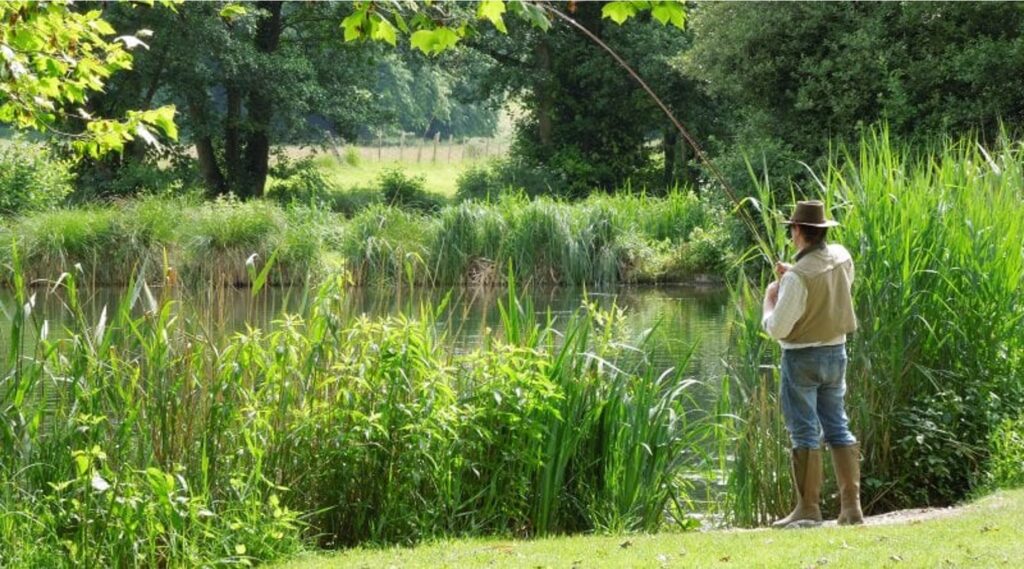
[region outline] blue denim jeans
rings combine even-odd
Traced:
[[[783,350],[780,399],[783,413],[793,448],[820,448],[823,433],[825,442],[831,447],[842,447],[854,445],[857,441],[849,429],[847,416],[844,407],[844,397],[846,390],[845,374],[847,363],[845,345],[839,345],[787,350]]]

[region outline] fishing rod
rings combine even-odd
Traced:
[[[706,154],[695,139],[656,94],[630,65],[616,52],[595,34],[568,15],[550,6],[545,2],[538,2],[537,5],[578,30],[612,56],[620,66],[624,68],[630,75],[656,103],[694,151],[699,160],[704,164],[729,198],[735,205],[741,219],[746,225],[757,242],[762,252],[772,264],[780,259],[775,259],[774,252],[765,239],[754,220],[746,210],[742,201],[738,199],[732,187]]]

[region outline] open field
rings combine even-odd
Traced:
[[[1024,556],[1024,490],[998,492],[962,509],[958,514],[909,524],[801,530],[716,531],[700,533],[673,533],[637,536],[580,536],[521,541],[490,539],[443,541],[413,548],[357,549],[333,555],[309,555],[274,567],[278,569],[330,569],[376,567],[571,567],[575,568],[598,567],[826,567],[830,568],[899,567],[1014,567]]]
[[[312,157],[317,165],[340,190],[371,187],[376,183],[380,174],[388,170],[399,169],[411,177],[424,177],[424,190],[450,197],[455,195],[457,177],[469,167],[506,155],[509,141],[496,139],[475,139],[471,142],[459,143],[440,142],[436,147],[436,160],[433,141],[420,142],[418,146],[411,142],[405,146],[347,146],[328,149],[330,150],[290,147],[285,150],[285,155],[291,158],[301,158]]]

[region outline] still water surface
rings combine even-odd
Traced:
[[[635,343],[650,329],[651,364],[659,371],[675,366],[697,345],[688,367],[688,376],[712,381],[721,376],[727,347],[728,293],[719,288],[624,286],[598,292],[563,287],[520,291],[520,298],[529,299],[540,323],[551,317],[555,329],[563,329],[571,315],[586,299],[606,310],[616,306],[624,310],[626,343]],[[507,292],[495,289],[481,291],[464,289],[446,290],[417,289],[412,292],[378,288],[364,287],[348,289],[343,309],[351,315],[383,316],[404,314],[413,318],[438,306],[450,294],[447,307],[435,324],[455,351],[466,351],[478,346],[487,328],[500,334],[502,328],[498,302],[508,300]],[[248,289],[222,289],[207,293],[179,294],[181,316],[192,319],[212,334],[232,334],[249,326],[266,328],[285,311],[298,312],[305,301],[303,289],[270,288],[253,298]],[[60,296],[38,287],[32,316],[38,326],[45,321],[51,335],[58,334],[71,323]],[[87,318],[94,324],[100,321],[104,306],[111,315],[125,293],[124,289],[104,288],[81,294]],[[15,304],[11,291],[0,291],[0,301],[6,315]],[[5,354],[9,346],[10,327],[5,321],[0,330],[0,346]],[[141,311],[144,302],[139,302],[136,311]]]

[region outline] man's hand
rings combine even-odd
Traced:
[[[777,302],[778,298],[779,286],[779,281],[774,281],[769,284],[765,292],[765,303],[769,308],[773,308]]]
[[[775,273],[778,279],[781,279],[786,272],[792,268],[792,265],[784,262],[778,261],[775,266]]]

